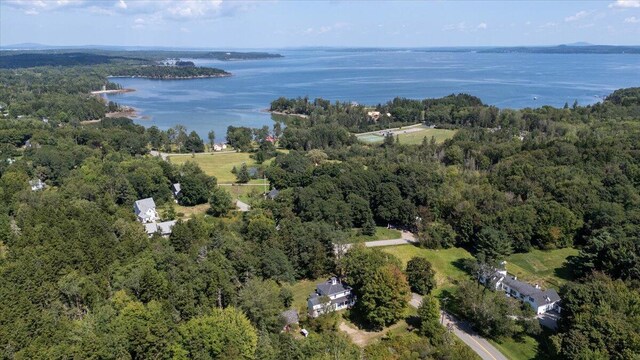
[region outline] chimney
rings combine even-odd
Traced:
[[[337,283],[337,279],[336,277],[332,277],[331,279],[331,283],[332,285],[336,285]]]

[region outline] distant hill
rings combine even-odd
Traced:
[[[234,52],[216,51],[136,50],[114,50],[92,49],[38,49],[22,50],[16,49],[12,50],[0,50],[0,68],[22,68],[44,66],[64,66],[91,65],[115,63],[142,64],[150,65],[164,62],[168,59],[208,59],[224,61],[241,60],[252,60],[283,57],[282,55],[263,52]],[[20,44],[24,46],[31,46],[35,44]]]
[[[628,46],[606,45],[593,45],[584,43],[584,45],[575,45],[575,43],[571,45],[563,45],[544,47],[501,47],[479,50],[480,53],[527,53],[550,54],[640,54],[640,46]]]
[[[587,42],[573,42],[575,43],[564,44],[562,45],[571,46],[593,46],[595,45]]]

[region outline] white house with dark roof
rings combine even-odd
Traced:
[[[355,304],[356,298],[352,293],[352,288],[344,284],[333,276],[330,280],[317,285],[315,293],[311,294],[308,300],[308,308],[309,316],[313,317],[317,317],[327,312],[337,311],[349,308]]]
[[[154,222],[160,218],[156,210],[156,205],[153,198],[144,198],[146,199],[137,200],[134,204],[134,209],[137,219],[142,223],[150,223]]]
[[[167,237],[171,234],[173,226],[175,225],[177,221],[173,220],[172,221],[168,221],[157,223],[153,222],[144,224],[145,230],[150,237],[154,234],[159,232],[161,236]]]
[[[520,281],[514,276],[509,275],[506,270],[496,270],[491,276],[481,276],[479,280],[482,283],[496,291],[502,291],[511,297],[517,299],[530,305],[537,315],[556,310],[559,314],[561,310],[560,302],[560,298],[557,292],[553,289],[542,290],[538,284],[533,285]]]

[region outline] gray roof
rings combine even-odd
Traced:
[[[322,303],[320,299],[321,299],[321,295],[314,293],[309,297],[308,302],[313,306],[318,305]],[[341,303],[345,301],[350,301],[353,297],[353,295],[346,295],[348,296],[344,296],[334,299],[330,300],[331,304],[336,304]]]
[[[154,198],[144,198],[146,199],[137,200],[135,203],[134,207],[136,210],[136,215],[140,214],[141,213],[145,213],[150,209],[155,209],[156,205],[153,199]]]
[[[255,167],[250,167],[249,166],[248,171],[249,176],[254,177],[258,174],[258,169]]]
[[[328,296],[349,290],[350,292],[351,287],[345,285],[338,281],[334,284],[333,283],[332,278],[326,282],[317,285],[316,291],[320,296],[324,295]]]
[[[155,233],[159,230],[162,235],[166,235],[171,234],[172,230],[172,228],[176,223],[175,219],[174,221],[169,221],[158,223],[152,223],[144,224],[146,232],[150,235]]]
[[[287,325],[293,324],[297,324],[299,322],[299,318],[298,311],[294,309],[290,309],[281,313],[281,317],[285,319]]]
[[[529,296],[533,298],[537,305],[552,303],[560,300],[558,293],[553,289],[542,290],[525,282],[520,281],[516,279],[511,276],[505,276],[503,282],[504,284],[517,291],[524,296]]]
[[[279,192],[279,190],[275,189],[273,189],[267,193],[267,195],[270,199],[274,199],[278,196]]]
[[[533,297],[537,305],[541,306],[540,305],[553,303],[561,300],[561,299],[558,293],[553,289],[546,289],[548,290],[538,292],[531,295],[529,296]]]
[[[181,187],[180,183],[176,183],[172,185],[172,189],[175,194],[180,193],[181,189]]]
[[[533,286],[527,283],[517,280],[510,276],[506,276],[502,282],[507,285],[511,288],[517,290],[521,294],[526,295],[524,296],[529,296],[537,292],[541,292],[541,290],[537,289]]]

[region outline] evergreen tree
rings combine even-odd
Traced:
[[[238,171],[236,175],[237,182],[240,183],[245,183],[249,182],[250,178],[250,177],[246,163],[243,163]]]
[[[439,304],[436,298],[431,295],[425,295],[418,309],[418,316],[420,320],[419,334],[428,338],[429,338],[432,344],[438,344],[441,342],[444,329],[440,323],[440,319],[441,317]]]

